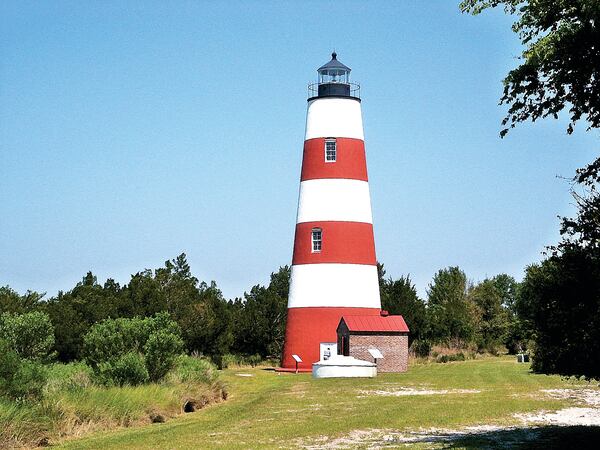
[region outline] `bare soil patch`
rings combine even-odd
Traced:
[[[562,399],[570,399],[575,401],[578,403],[584,403],[593,407],[600,407],[600,390],[584,388],[578,389],[546,389],[539,391],[553,398]]]
[[[359,390],[359,397],[363,397],[375,395],[382,396],[405,396],[428,395],[437,395],[460,394],[476,394],[481,392],[481,390],[471,389],[446,389],[442,390],[424,389],[420,389],[405,387],[388,390]]]
[[[514,416],[526,424],[545,425],[570,426],[600,426],[600,409],[596,408],[589,408],[574,407],[570,408],[566,408],[553,412],[540,411],[535,413],[525,414],[517,414]]]

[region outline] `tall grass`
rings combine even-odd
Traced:
[[[166,379],[168,383],[187,383],[192,382],[212,384],[218,379],[218,372],[215,366],[210,361],[198,357],[181,355],[177,360],[175,368],[168,375]]]
[[[129,426],[132,422],[143,421],[148,421],[148,414],[153,410],[159,410],[170,416],[175,415],[180,412],[179,396],[174,387],[154,384],[139,386],[108,387],[95,386],[79,391],[65,392],[55,399],[65,414],[76,417],[78,421],[83,423],[92,422],[104,423],[110,425]]]
[[[91,371],[84,363],[54,364],[49,369],[50,376],[44,390],[43,400],[38,404],[0,400],[0,448],[10,448],[18,446],[30,447],[84,434],[93,431],[132,426],[138,424],[164,421],[184,412],[184,405],[193,402],[194,410],[227,397],[226,390],[215,367],[208,361],[197,358],[183,356],[178,359],[176,367],[170,372],[164,382],[136,386],[108,387],[96,385],[92,382]]]
[[[230,354],[226,354],[222,356],[221,361],[222,368],[231,368],[238,367],[238,368],[262,366],[271,367],[276,367],[280,365],[280,360],[276,358],[262,358],[259,354],[252,355]]]
[[[53,416],[52,412],[47,410],[44,406],[19,402],[10,401],[0,398],[0,448],[12,448],[22,446],[26,446],[30,447],[44,444],[50,431],[53,427]]]
[[[494,348],[493,351],[486,351],[478,350],[476,346],[456,341],[446,345],[439,344],[431,346],[427,355],[423,355],[419,354],[418,349],[409,348],[409,365],[414,365],[432,363],[444,363],[458,361],[463,361],[471,359],[477,359],[489,357],[497,357],[508,353],[507,349],[503,347]]]

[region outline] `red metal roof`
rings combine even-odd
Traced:
[[[402,316],[400,315],[381,316],[367,315],[344,315],[342,318],[346,324],[350,331],[381,332],[410,332]]]

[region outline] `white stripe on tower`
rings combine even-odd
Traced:
[[[317,179],[301,181],[298,208],[297,223],[320,221],[346,221],[372,223],[370,196],[368,183],[360,180],[340,179]]]
[[[322,137],[343,137],[364,140],[363,128],[360,102],[351,98],[317,98],[317,99],[309,101],[307,115],[305,140]]]
[[[290,286],[288,307],[343,307],[380,308],[380,303],[377,266],[357,264],[303,264],[292,266],[291,277],[293,281]]]

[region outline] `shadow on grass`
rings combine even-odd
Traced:
[[[578,450],[587,449],[600,449],[600,426],[541,426],[539,427],[520,427],[497,430],[457,433],[440,434],[424,436],[422,440],[418,438],[411,442],[418,443],[437,443],[443,449],[532,449],[561,449],[574,448]]]

